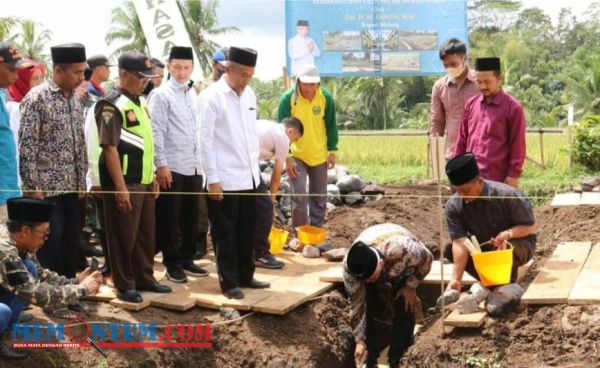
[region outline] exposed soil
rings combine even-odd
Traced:
[[[92,308],[87,321],[124,321],[163,324],[213,322],[213,349],[107,349],[110,357],[105,361],[94,349],[33,350],[30,358],[24,362],[8,364],[0,361],[0,366],[21,367],[107,367],[353,367],[353,340],[347,317],[348,305],[342,290],[338,288],[282,316],[254,314],[242,320],[226,324],[218,324],[226,321],[218,312],[199,308],[183,313],[151,308],[138,312],[125,311],[103,303],[89,303]],[[449,367],[480,366],[521,367],[554,366],[589,367],[600,366],[600,307],[547,306],[517,310],[505,319],[487,319],[481,329],[448,329],[442,338],[441,324],[437,316],[432,316],[405,357],[404,367]],[[326,226],[329,231],[329,240],[335,247],[348,246],[365,227],[382,222],[395,222],[413,231],[434,253],[438,254],[439,234],[439,210],[436,187],[432,186],[388,187],[388,196],[382,200],[354,207],[340,206],[331,214]],[[600,242],[600,208],[551,208],[545,205],[536,209],[537,220],[540,225],[535,268],[526,279],[526,284],[531,281],[544,257],[550,254],[558,242],[584,240]],[[36,307],[32,311],[37,321],[48,321],[47,317]],[[447,237],[445,228],[442,236]]]

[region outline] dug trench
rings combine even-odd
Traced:
[[[107,303],[92,303],[88,321],[140,322],[161,324],[211,322],[213,347],[208,349],[108,349],[109,356],[105,361],[93,348],[32,350],[32,356],[23,363],[5,363],[1,366],[20,367],[245,367],[353,367],[354,344],[348,318],[349,306],[342,288],[338,287],[282,316],[254,314],[237,321],[228,321],[216,311],[198,308],[182,313],[153,308],[133,312],[116,308]],[[578,366],[587,367],[600,366],[600,308],[592,306],[521,307],[503,319],[488,318],[480,329],[442,329],[439,313],[429,314],[423,327],[403,360],[403,367],[463,367],[467,366],[494,367]],[[354,207],[340,206],[330,214],[326,226],[331,244],[336,247],[347,247],[362,230],[371,225],[384,222],[399,223],[414,232],[437,257],[439,253],[439,208],[436,187],[426,186],[388,186],[385,199]],[[525,287],[533,279],[539,266],[560,241],[587,241],[600,242],[600,207],[551,208],[548,203],[537,206],[535,210],[539,234],[534,266],[525,280]],[[426,309],[439,293],[439,287],[419,288]],[[39,308],[32,308],[36,320],[49,321]],[[445,228],[441,235],[444,241],[447,237]]]

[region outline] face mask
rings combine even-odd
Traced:
[[[179,89],[186,87],[188,83],[187,82],[187,81],[183,83],[179,83],[174,77],[171,77],[169,80],[170,84],[171,82],[173,86]]]
[[[450,78],[455,79],[459,77],[464,71],[466,66],[462,65],[458,67],[452,67],[446,68],[447,73]]]

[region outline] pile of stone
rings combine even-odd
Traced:
[[[600,192],[600,177],[586,177],[582,179],[581,184],[575,186],[573,189],[574,192]]]
[[[328,170],[327,185],[327,212],[329,213],[335,210],[336,206],[345,205],[356,205],[382,199],[385,193],[384,188],[370,181],[366,181],[359,176],[351,173],[346,167],[337,165],[334,169]],[[288,177],[284,170],[281,181],[278,199],[276,206],[276,215],[282,223],[289,223],[292,212],[291,189]],[[273,163],[268,161],[263,161],[260,165],[262,180],[269,186],[273,169]]]

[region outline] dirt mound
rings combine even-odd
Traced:
[[[348,206],[337,207],[324,226],[328,230],[329,240],[334,247],[349,247],[356,237],[367,227],[384,222],[392,222],[403,226],[410,230],[434,253],[438,253],[439,243],[439,218],[440,212],[438,202],[438,192],[436,186],[393,186],[387,187],[386,197],[382,200],[352,207]],[[445,220],[444,218],[444,239],[448,239]],[[444,190],[443,196],[449,195],[449,191]]]

